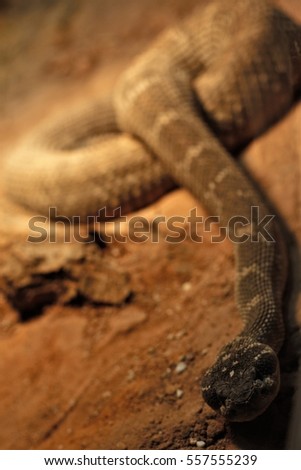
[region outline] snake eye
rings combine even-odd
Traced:
[[[256,361],[256,378],[262,380],[266,377],[274,375],[277,370],[278,366],[278,363],[276,355],[274,353],[270,354],[262,353],[258,358]]]

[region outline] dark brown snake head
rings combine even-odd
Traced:
[[[239,337],[224,347],[220,353],[215,363],[205,374],[202,381],[202,389],[203,397],[210,407],[222,414],[227,420],[239,422],[252,420],[264,412],[274,399],[278,392],[280,383],[279,363],[276,354],[269,346],[249,339],[244,337]]]

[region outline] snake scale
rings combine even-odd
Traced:
[[[47,213],[49,205],[56,206],[60,213],[84,217],[105,206],[110,211],[119,206],[130,210],[145,205],[171,187],[175,183],[184,186],[203,204],[210,214],[218,215],[223,226],[229,227],[229,236],[234,235],[229,221],[237,215],[247,217],[249,222],[243,230],[248,239],[242,243],[234,243],[236,262],[236,294],[238,307],[244,319],[244,327],[240,334],[222,349],[215,363],[202,378],[202,393],[208,404],[230,421],[245,421],[253,419],[266,409],[278,393],[280,379],[278,355],[284,336],[282,299],[286,276],[286,252],[282,233],[275,217],[269,224],[270,241],[260,235],[260,225],[256,217],[251,215],[251,207],[258,206],[262,218],[271,212],[249,178],[229,153],[263,131],[288,110],[301,84],[301,28],[266,0],[213,0],[172,28],[164,32],[121,76],[111,97],[95,102],[73,113],[69,110],[57,118],[34,130],[8,158],[4,171],[6,191],[10,198],[40,213]]]

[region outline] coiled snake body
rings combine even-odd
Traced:
[[[279,388],[279,367],[277,355],[283,340],[282,295],[286,277],[286,259],[282,235],[274,218],[268,228],[270,239],[261,236],[259,222],[251,210],[253,206],[260,208],[260,219],[269,214],[269,209],[243,171],[228,153],[261,132],[288,109],[301,82],[301,29],[265,0],[215,0],[179,25],[162,34],[152,47],[138,58],[121,77],[112,98],[51,123],[33,132],[8,159],[4,170],[6,190],[11,198],[41,213],[47,213],[49,205],[57,206],[60,213],[84,217],[106,207],[109,211],[120,205],[132,209],[145,204],[165,191],[175,182],[189,189],[212,215],[218,215],[223,226],[227,227],[232,240],[237,234],[230,222],[236,216],[243,216],[249,221],[240,234],[246,236],[243,243],[234,243],[237,275],[236,290],[238,307],[245,321],[243,331],[221,351],[215,363],[203,376],[202,389],[205,400],[229,420],[238,421],[250,420],[263,412],[275,397]],[[99,136],[86,145],[85,141],[92,135]]]

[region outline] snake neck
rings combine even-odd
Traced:
[[[283,315],[281,310],[278,306],[270,305],[260,309],[253,318],[249,317],[245,326],[239,336],[255,342],[265,344],[269,346],[277,353],[279,352],[283,343],[284,335],[284,328]]]

